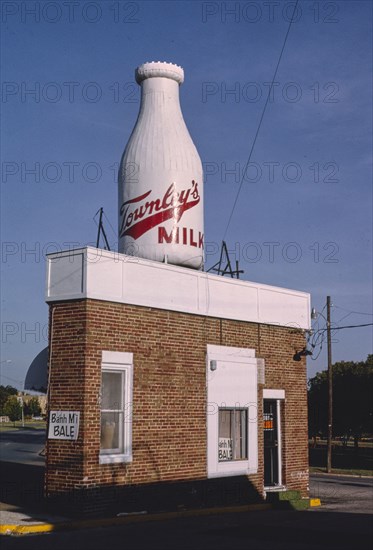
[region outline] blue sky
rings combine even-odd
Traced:
[[[2,384],[21,385],[31,360],[45,345],[48,310],[44,300],[45,276],[45,253],[96,241],[96,227],[92,218],[101,205],[114,228],[117,204],[116,168],[139,111],[139,89],[134,80],[134,68],[145,61],[160,60],[179,64],[185,69],[185,82],[181,88],[181,109],[205,168],[205,236],[208,268],[218,260],[217,249],[223,237],[285,36],[294,2],[257,2],[65,2],[2,2],[2,184],[1,218],[2,240]],[[264,118],[226,238],[232,259],[239,259],[244,279],[311,292],[313,306],[321,312],[328,294],[333,297],[332,322],[340,326],[372,322],[372,174],[371,69],[372,10],[370,1],[312,2],[300,0],[297,20],[292,26]],[[336,331],[333,343],[333,360],[365,360],[372,349],[372,327]],[[315,360],[308,359],[309,377],[326,366],[326,345]],[[107,222],[106,227],[112,246],[117,239]]]

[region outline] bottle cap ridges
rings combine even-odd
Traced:
[[[136,69],[135,74],[136,82],[139,84],[144,80],[148,78],[160,77],[169,78],[174,80],[180,84],[182,84],[184,80],[184,70],[179,66],[175,64],[171,63],[158,61],[157,62],[151,61],[153,62],[147,62],[141,65]]]

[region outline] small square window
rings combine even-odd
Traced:
[[[234,408],[230,409],[226,408],[219,408],[218,448],[218,458],[219,462],[233,461],[238,460],[246,460],[248,457],[247,439],[248,421],[248,413],[247,409],[238,409]]]

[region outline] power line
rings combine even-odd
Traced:
[[[339,330],[351,328],[357,328],[369,326],[373,326],[373,323],[365,323],[367,324],[351,325],[339,327],[332,327],[332,330]],[[327,330],[325,329],[324,329],[322,330]]]
[[[316,356],[313,355],[313,351],[310,357],[311,359],[312,360],[317,360],[321,353],[323,348],[323,340],[320,345],[319,351],[318,352]],[[313,346],[311,345],[311,347],[315,347]]]
[[[333,307],[343,310],[349,313],[350,314],[356,314],[369,316],[373,316],[373,313],[372,313],[363,312],[351,311],[345,308],[338,306],[334,306],[333,304]]]
[[[312,341],[308,340],[312,348],[314,348],[319,345],[320,345],[321,348],[322,346],[325,341],[325,333],[327,332],[327,328],[322,328],[324,329],[319,329],[313,333],[312,337]],[[356,328],[366,327],[369,326],[373,326],[373,323],[365,323],[367,324],[352,325],[348,325],[340,327],[331,327],[331,331],[333,332],[337,330]]]
[[[249,155],[247,162],[245,166],[235,200],[233,205],[223,237],[223,241],[226,240],[226,235],[237,203],[242,187],[250,162],[251,158],[256,142],[263,119],[270,97],[274,83],[281,60],[285,47],[293,20],[295,14],[297,9],[298,1],[300,0],[297,0],[295,4],[292,16],[290,20],[281,51],[279,57],[275,70],[268,93],[267,98],[259,122],[258,126]]]
[[[319,346],[319,350],[316,356],[311,356],[311,360],[316,360],[320,356],[324,343],[326,339],[327,328],[323,328],[321,329],[317,329],[312,335],[312,340],[311,337],[308,341],[311,347],[314,349]],[[338,327],[331,327],[331,333],[337,330],[366,327],[369,326],[373,326],[373,323],[363,323],[365,324],[349,325]],[[333,307],[338,307],[337,305]]]
[[[340,327],[331,327],[332,332],[333,331],[345,329],[356,328],[371,326],[373,326],[373,323],[365,323],[367,324],[352,325],[348,325]],[[328,330],[326,329],[328,328],[322,328],[324,329],[318,329],[314,334],[315,336],[318,332],[323,333]]]
[[[314,361],[318,359],[323,349],[323,345],[327,339],[328,329],[328,325],[324,328],[319,328],[320,324],[320,315],[327,323],[327,320],[323,314],[326,305],[325,305],[315,320],[312,331],[309,335],[307,343],[312,349],[311,359]],[[329,324],[330,334],[334,334],[334,331],[346,329],[361,328],[371,326],[373,326],[373,323],[364,323],[353,325],[335,326],[335,323],[339,324],[345,318],[353,314],[367,315],[368,316],[373,315],[369,313],[350,310],[333,304],[333,308],[341,309],[347,312],[347,314],[342,316],[339,320],[334,323],[334,327]]]
[[[114,229],[109,219],[105,213],[104,211],[103,214],[108,223],[112,230],[115,237],[115,238],[117,237],[117,233]]]
[[[4,378],[13,382],[23,385],[23,382],[21,380],[17,380],[10,377],[6,376],[2,374],[1,373],[1,378]]]
[[[373,314],[372,314],[365,312],[360,312],[347,310],[346,308],[343,308],[339,306],[334,306],[334,307],[343,311],[344,311],[348,312],[340,318],[336,323],[340,323],[341,321],[345,319],[351,315],[356,315],[356,314],[360,315],[369,316],[373,316]]]

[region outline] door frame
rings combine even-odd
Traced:
[[[281,419],[281,401],[285,401],[285,391],[281,389],[263,389],[263,406],[264,404],[264,400],[272,400],[276,401],[277,427],[277,439],[278,443],[277,447],[278,459],[278,483],[273,486],[264,486],[265,491],[271,491],[282,490],[284,487],[282,481],[282,442]],[[263,473],[264,471],[264,453],[263,455]]]

